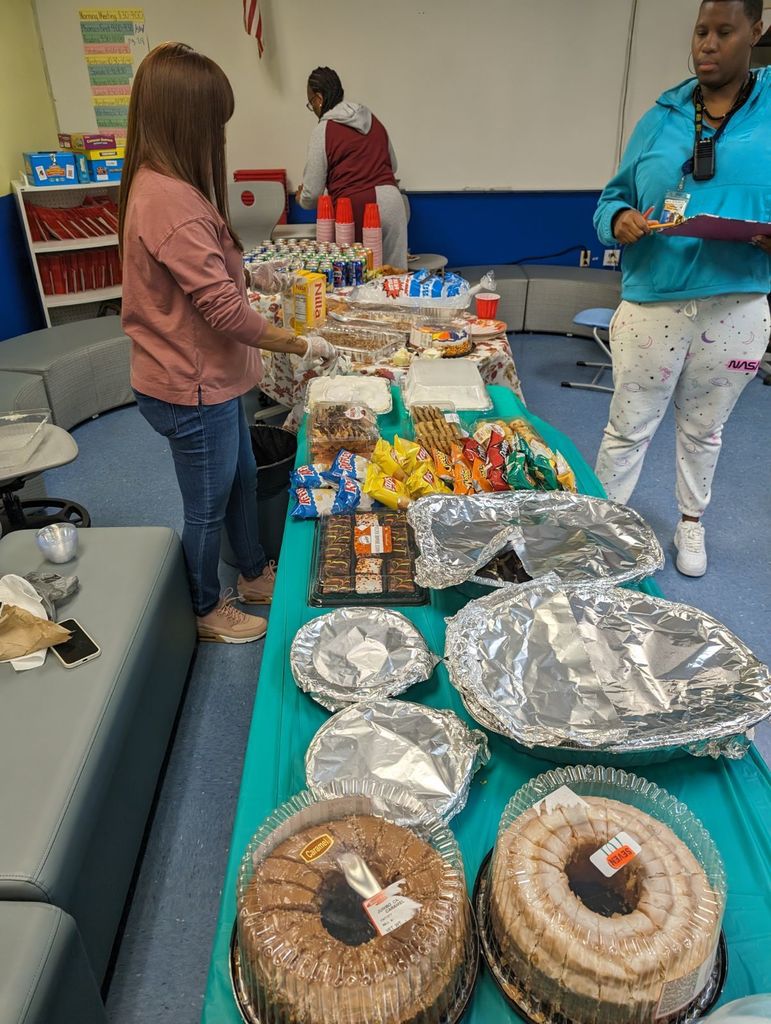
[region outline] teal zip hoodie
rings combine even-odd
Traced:
[[[664,302],[737,293],[768,293],[771,289],[771,258],[752,244],[708,241],[652,234],[624,250],[622,262],[622,298],[634,302]],[[607,246],[618,245],[611,230],[615,213],[629,207],[645,212],[653,206],[652,220],[660,217],[666,192],[678,189],[684,162],[692,155],[695,136],[693,94],[697,79],[691,79],[664,93],[638,123],[626,149],[617,173],[603,191],[593,221],[601,242]],[[771,222],[771,67],[755,71],[756,83],[748,102],[734,115],[716,144],[716,175],[711,181],[697,182],[688,174],[683,190],[691,195],[686,216],[703,213],[763,222]],[[706,123],[704,137],[715,132]]]

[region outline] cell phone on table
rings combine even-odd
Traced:
[[[101,654],[100,648],[77,621],[71,618],[58,623],[62,628],[67,629],[72,634],[69,639],[51,648],[54,654],[65,668],[69,669],[77,667],[97,657]]]

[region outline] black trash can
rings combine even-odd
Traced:
[[[269,560],[278,560],[282,541],[289,498],[289,482],[297,451],[297,435],[283,428],[266,424],[256,424],[250,427],[250,431],[257,469],[256,509],[261,543]],[[235,557],[227,535],[223,530],[221,554],[224,561],[230,565],[236,565]]]

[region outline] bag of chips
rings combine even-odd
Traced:
[[[408,479],[406,485],[408,493],[413,499],[432,494],[451,494],[451,490],[441,481],[433,469],[433,464],[429,462],[423,462],[417,466]]]
[[[407,508],[411,502],[404,482],[387,475],[375,464],[373,459],[373,464],[369,467],[363,489],[365,494],[389,508],[394,510]]]
[[[419,443],[396,436],[393,442],[393,448],[402,467],[409,477],[420,463],[429,462],[431,457],[428,451]]]
[[[398,454],[394,448],[382,437],[376,444],[372,456],[372,463],[386,476],[402,481],[406,480],[407,474],[401,465]],[[369,476],[369,469],[365,477],[365,481]]]
[[[295,468],[290,477],[290,485],[293,489],[302,488],[314,489],[327,488],[332,488],[336,485],[327,467],[320,464],[310,464]]]
[[[366,479],[366,473],[371,461],[362,456],[341,448],[328,471],[328,477],[337,482],[344,477],[349,477],[362,482]]]

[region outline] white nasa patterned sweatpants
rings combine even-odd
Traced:
[[[709,504],[713,477],[721,448],[722,430],[745,385],[754,377],[768,343],[770,323],[768,302],[764,295],[736,294],[674,303],[621,303],[610,325],[614,388],[609,417],[595,469],[610,498],[626,504],[638,480],[647,449],[674,395],[676,428],[676,494],[681,514],[700,517]]]

